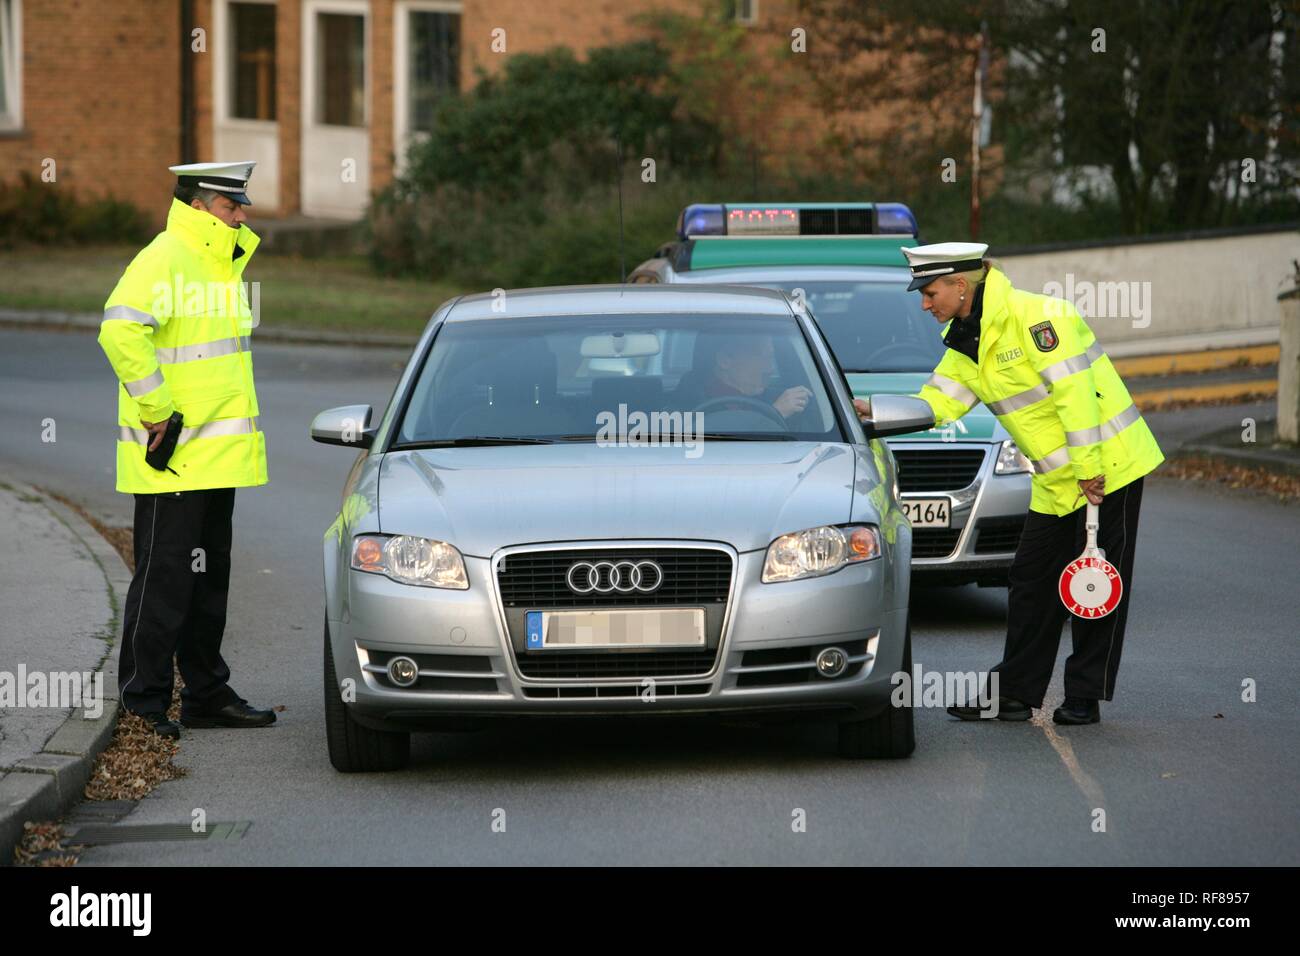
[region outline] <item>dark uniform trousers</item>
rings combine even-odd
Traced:
[[[241,700],[228,685],[230,672],[219,651],[225,624],[231,564],[232,522],[235,488],[135,495],[134,532],[135,572],[127,594],[119,669],[121,703],[135,714],[168,710],[173,692],[173,654],[183,680],[182,703],[184,712],[199,712]]]
[[[1060,599],[1058,586],[1061,573],[1082,552],[1086,541],[1086,506],[1064,517],[1030,511],[1009,575],[1008,628],[1003,660],[992,669],[999,674],[998,695],[1017,699],[1033,707],[1041,708],[1055,663],[1065,618],[1071,618],[1073,653],[1065,660],[1064,695],[1111,701],[1121,653],[1132,582],[1132,572],[1143,481],[1142,477],[1116,491],[1104,494],[1100,507],[1098,543],[1109,562],[1119,570],[1124,590],[1117,608],[1104,618],[1088,619],[1072,616]]]

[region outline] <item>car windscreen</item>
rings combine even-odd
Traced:
[[[793,296],[801,294],[844,372],[930,372],[937,366],[945,348],[939,333],[942,328],[920,305],[920,295],[897,283],[834,280],[830,281],[794,281],[778,283],[753,283],[785,291]]]
[[[413,384],[391,447],[524,441],[592,441],[646,438],[645,429],[681,427],[708,437],[737,440],[846,440],[821,374],[798,322],[792,317],[733,314],[638,314],[490,318],[447,322],[439,331]]]

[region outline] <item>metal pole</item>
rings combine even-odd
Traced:
[[[988,25],[984,21],[981,26],[974,76],[974,86],[971,140],[972,164],[970,210],[970,236],[973,241],[978,238],[980,226],[980,193],[981,145],[984,111],[983,86],[987,79],[989,58],[988,49]]]
[[[624,249],[624,230],[623,207],[622,178],[623,160],[622,156],[621,135],[617,137],[617,147],[618,163],[617,174],[619,221],[620,283],[626,283],[626,273]]]

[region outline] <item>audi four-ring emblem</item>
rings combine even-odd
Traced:
[[[569,588],[576,594],[601,593],[652,593],[663,583],[663,571],[657,563],[648,560],[638,561],[622,560],[624,561],[577,562],[569,568],[566,579]]]

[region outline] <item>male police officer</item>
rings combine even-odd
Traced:
[[[173,654],[183,679],[181,723],[188,727],[253,727],[274,723],[274,712],[254,709],[229,686],[230,672],[220,653],[226,615],[235,488],[267,482],[264,434],[259,430],[249,342],[252,323],[241,275],[260,239],[244,224],[247,186],[254,162],[193,164],[169,167],[178,178],[165,229],[133,259],[106,302],[99,340],[121,384],[118,394],[117,491],[135,494],[134,535],[135,573],[127,594],[119,669],[120,699],[125,709],[148,719],[158,734],[179,738],[180,728],[166,717],[173,690]]]
[[[1052,715],[1057,724],[1085,724],[1100,721],[1099,700],[1112,700],[1132,585],[1133,557],[1143,479],[1165,459],[1109,358],[1071,303],[1015,289],[1002,271],[985,259],[986,244],[953,242],[903,249],[914,278],[908,289],[921,291],[922,306],[944,325],[946,353],[918,395],[932,407],[938,425],[948,424],[982,401],[1011,435],[1033,472],[1030,510],[1009,576],[1008,632],[1002,661],[997,665],[1000,720],[1027,720],[1042,703],[1052,672],[1067,611],[1058,594],[1058,580],[1066,565],[1084,549],[1084,499],[1100,506],[1099,544],[1126,584],[1119,606],[1105,618],[1072,620],[1073,652],[1064,665],[1065,702]],[[964,720],[979,720],[982,711],[977,706],[952,706],[947,712]]]

